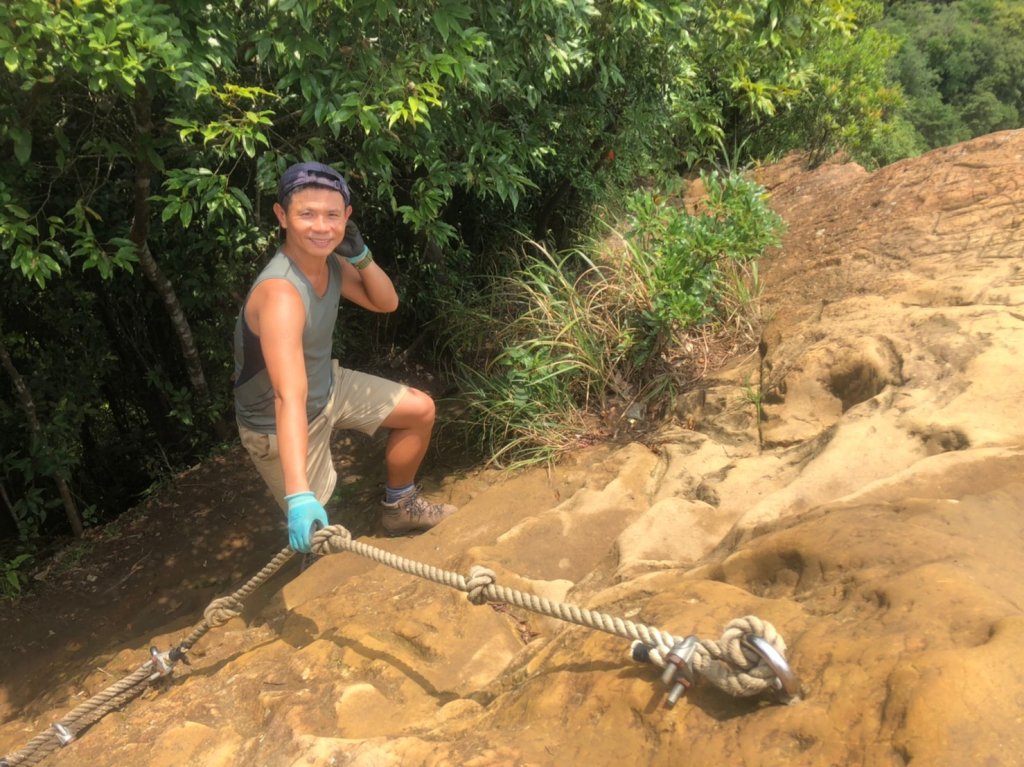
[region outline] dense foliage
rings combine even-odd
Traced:
[[[1024,5],[1018,0],[956,0],[940,3],[921,0],[898,0],[888,4],[884,20],[877,26],[902,43],[889,65],[893,78],[901,85],[906,97],[905,119],[913,126],[912,141],[918,151],[952,144],[995,131],[1021,127],[1024,123]]]
[[[777,245],[784,223],[767,205],[765,190],[745,178],[713,172],[702,176],[701,211],[690,215],[677,201],[644,189],[626,197],[622,233],[555,256],[542,251],[542,258],[522,257],[518,270],[493,278],[477,295],[452,304],[446,313],[453,325],[448,335],[456,379],[461,381],[470,431],[495,463],[512,465],[556,457],[582,440],[628,428],[630,421],[648,420],[671,403],[672,395],[695,380],[693,354],[678,354],[680,341],[713,320],[724,321],[736,312],[749,312],[756,292],[756,261],[769,246]]]
[[[822,156],[843,145],[882,159],[894,153],[889,119],[900,98],[882,76],[891,40],[857,25],[879,6],[865,0],[478,0],[291,0],[158,3],[151,0],[7,0],[0,8],[0,213],[0,369],[0,532],[26,539],[116,517],[154,480],[202,456],[232,434],[230,329],[249,282],[276,242],[270,205],[277,176],[295,158],[318,158],[343,168],[353,184],[357,217],[376,255],[398,282],[404,308],[391,319],[343,314],[337,352],[353,364],[373,363],[370,354],[428,333],[436,342],[418,348],[454,349],[445,322],[431,322],[450,305],[468,306],[490,281],[525,268],[512,244],[526,235],[539,244],[533,255],[571,245],[601,199],[624,195],[641,175],[655,183],[672,174],[712,162],[728,166],[803,146]],[[667,313],[700,305],[701,293],[652,310]],[[672,279],[668,264],[655,265],[652,279]]]

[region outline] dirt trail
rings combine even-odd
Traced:
[[[643,443],[586,448],[552,471],[535,470],[510,478],[433,461],[432,488],[461,506],[459,513],[425,536],[394,540],[375,538],[367,514],[377,495],[374,443],[338,446],[361,461],[341,467],[350,491],[341,521],[363,540],[407,557],[462,573],[478,563],[494,569],[498,583],[652,625],[676,634],[716,638],[731,619],[752,613],[772,622],[784,636],[804,694],[793,706],[732,697],[699,682],[675,708],[666,708],[656,669],[631,662],[623,639],[509,607],[473,606],[461,594],[346,554],[325,558],[300,575],[290,564],[237,618],[206,636],[187,667],[162,690],[152,690],[46,761],[55,765],[545,765],[995,765],[1024,765],[1024,448],[1024,275],[1024,130],[995,134],[869,173],[854,165],[830,164],[808,172],[791,160],[758,173],[790,230],[764,271],[767,324],[762,351],[714,374],[702,391],[679,402],[678,418]],[[0,753],[18,748],[66,711],[138,666],[151,642],[165,648],[180,640],[208,602],[263,565],[283,542],[282,524],[237,450],[190,472],[127,521],[118,541],[99,541],[89,562],[51,574],[39,597],[0,616],[0,631],[10,638],[0,681]],[[750,387],[765,405],[759,434]]]

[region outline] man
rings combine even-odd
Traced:
[[[426,393],[391,381],[340,367],[331,357],[333,332],[341,297],[372,312],[393,312],[399,301],[391,279],[374,260],[353,220],[349,188],[342,175],[325,164],[309,162],[291,165],[281,177],[274,209],[283,234],[283,243],[255,281],[238,316],[235,331],[235,406],[241,441],[280,506],[288,513],[289,544],[297,551],[309,553],[311,529],[329,524],[323,504],[332,496],[337,477],[329,449],[332,428],[352,428],[372,435],[380,426],[390,430],[385,451],[387,478],[381,525],[390,536],[428,530],[456,510],[452,505],[430,503],[422,497],[414,479],[428,447],[435,416],[434,402]]]

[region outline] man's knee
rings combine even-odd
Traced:
[[[435,403],[431,396],[420,390],[410,387],[406,393],[405,398],[410,400],[410,413],[414,418],[422,423],[433,424],[436,413],[436,408]]]
[[[424,392],[414,388],[409,387],[399,401],[389,417],[384,421],[383,426],[391,428],[412,428],[420,430],[432,428],[435,417],[435,404],[432,398]]]

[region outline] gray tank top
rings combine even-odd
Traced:
[[[336,322],[340,300],[341,270],[336,258],[328,258],[329,279],[326,292],[320,298],[304,273],[279,249],[254,282],[249,292],[266,279],[285,279],[297,289],[306,311],[306,320],[302,339],[306,373],[308,381],[307,418],[311,421],[326,405],[333,385],[332,354],[333,330]],[[275,397],[263,357],[258,336],[249,328],[244,315],[248,295],[236,320],[234,336],[234,393],[236,417],[240,424],[258,432],[270,434],[276,432]]]

